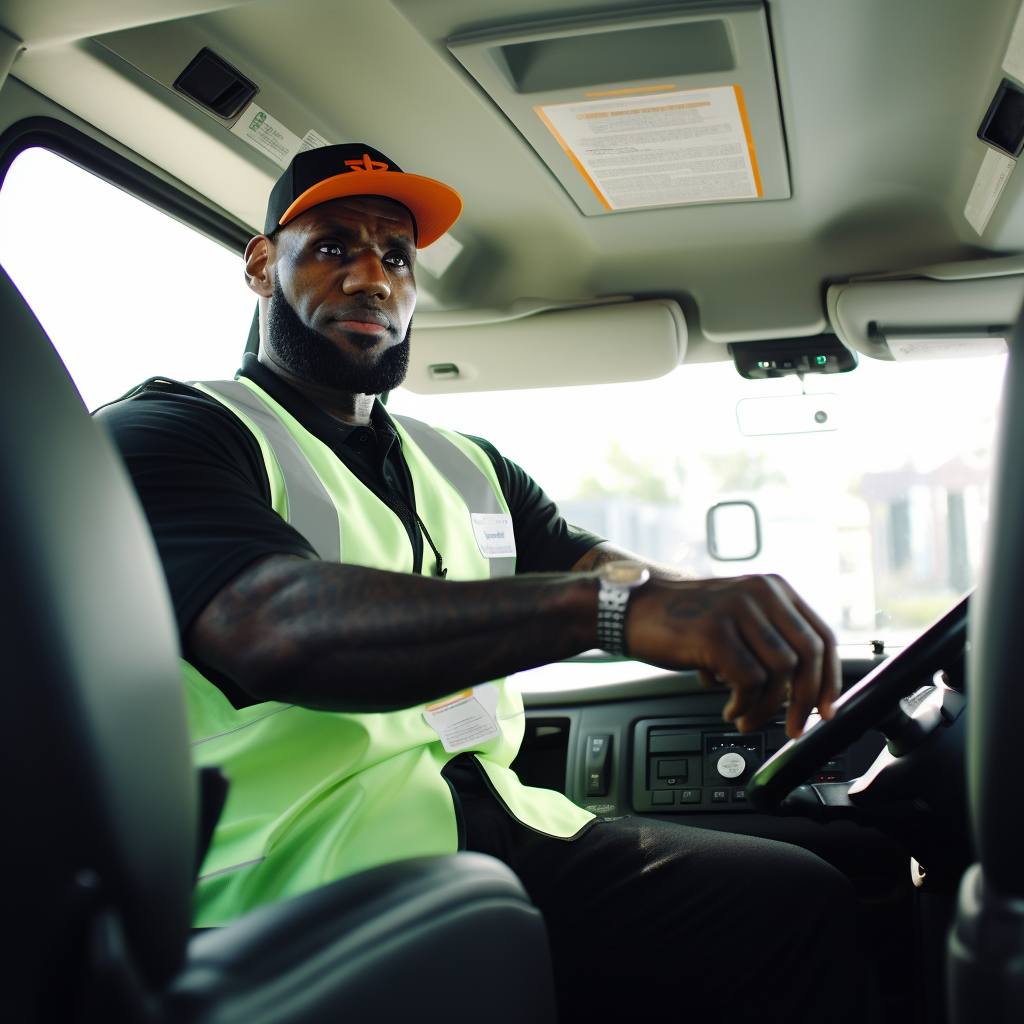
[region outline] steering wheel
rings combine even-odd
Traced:
[[[835,713],[831,720],[819,720],[799,737],[790,741],[760,767],[747,786],[747,798],[758,810],[778,814],[786,797],[805,782],[822,765],[858,739],[870,728],[880,726],[899,709],[899,702],[931,679],[937,670],[951,668],[951,662],[961,657],[965,647],[969,595],[903,650],[876,667],[835,702]]]

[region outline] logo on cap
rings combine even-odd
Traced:
[[[362,160],[344,160],[346,166],[350,167],[352,171],[387,171],[389,167],[388,163],[372,160],[368,154],[364,153]]]

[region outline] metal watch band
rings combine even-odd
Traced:
[[[625,654],[625,632],[624,628],[626,612],[632,591],[628,588],[612,585],[602,579],[598,596],[597,638],[600,648],[612,654],[620,655]]]

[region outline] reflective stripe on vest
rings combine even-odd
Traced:
[[[307,540],[323,561],[340,561],[340,534],[337,514],[324,485],[286,427],[265,403],[240,381],[203,381],[203,386],[219,394],[242,409],[262,431],[280,466],[287,494],[288,522]]]
[[[394,416],[438,470],[461,495],[471,513],[500,513],[504,511],[500,505],[489,481],[464,453],[438,431],[421,421],[405,416]],[[515,557],[497,557],[489,559],[491,578],[513,575],[515,570]]]

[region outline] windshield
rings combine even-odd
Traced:
[[[50,151],[34,147],[17,155],[0,187],[0,263],[23,295],[51,339],[89,409],[113,400],[151,376],[162,375],[180,380],[232,377],[238,366],[255,305],[255,296],[245,287],[240,257],[171,217]],[[71,266],[84,268],[79,272],[67,272]]]
[[[1006,356],[906,363],[883,362],[862,356],[859,367],[848,373],[768,380],[745,380],[729,361],[681,367],[661,379],[638,383],[422,397],[404,390],[393,392],[388,409],[485,438],[534,476],[559,504],[566,518],[640,554],[698,576],[770,572],[782,574],[829,623],[844,646],[882,639],[887,646],[902,646],[975,584],[988,511],[991,452]],[[741,399],[800,394],[804,387],[809,394],[834,394],[838,429],[823,432],[749,437],[739,431],[736,407]],[[709,506],[728,499],[750,499],[761,513],[762,553],[748,561],[717,562],[708,555],[705,522]]]

